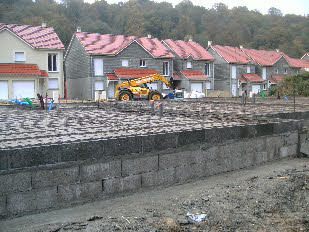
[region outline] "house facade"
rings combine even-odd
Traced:
[[[226,91],[230,93],[234,96],[240,96],[243,90],[248,93],[253,92],[257,93],[262,87],[266,82],[261,79],[251,75],[245,77],[244,74],[256,74],[256,63],[249,57],[239,48],[227,46],[213,45],[209,41],[209,45],[207,51],[215,58],[214,63],[214,90]],[[255,80],[259,79],[259,81]]]
[[[69,47],[65,56],[65,61],[66,79],[69,98],[96,99],[100,91],[106,94],[106,98],[110,99],[114,98],[116,86],[122,82],[130,78],[136,78],[158,73],[164,75],[169,81],[173,76],[173,60],[174,56],[158,39],[149,37],[141,37],[117,35],[78,32],[77,32],[72,37]],[[156,89],[163,93],[169,91],[163,82],[154,82],[147,84],[149,88]]]
[[[36,26],[9,24],[0,24],[0,45],[1,49],[0,58],[0,99],[5,100],[10,99],[37,98],[38,93],[49,98],[54,98],[57,102],[59,97],[63,98],[64,92],[64,88],[63,59],[64,47],[62,43],[53,28],[46,27],[46,24],[40,27]]]
[[[213,65],[214,57],[208,52],[202,46],[197,43],[193,41],[183,41],[179,40],[175,41],[168,39],[161,42],[172,52],[175,57],[174,62],[174,77],[175,87],[182,89],[188,92],[194,91],[206,94],[206,96],[213,91],[214,79],[213,81],[214,73],[214,67]]]

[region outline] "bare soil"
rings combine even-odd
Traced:
[[[90,232],[99,231],[195,231],[309,231],[309,158],[302,159],[288,159],[263,165],[249,169],[235,171],[210,177],[194,182],[158,189],[150,189],[124,196],[119,196],[112,199],[83,205],[76,207],[8,220],[0,222],[0,231],[37,231],[63,232],[68,231],[86,231]],[[197,215],[203,213],[208,215],[202,222],[195,222],[186,216],[188,212]]]

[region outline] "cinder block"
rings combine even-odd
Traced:
[[[81,170],[81,180],[84,182],[88,182],[96,180],[102,180],[104,179],[117,177],[121,176],[121,160],[119,159],[120,160],[116,160],[109,162],[103,163],[85,164],[81,165],[80,172]]]
[[[9,168],[17,168],[30,167],[48,164],[53,164],[58,162],[58,158],[57,154],[55,154],[51,153],[50,146],[43,146],[39,147],[15,149],[10,150],[8,156],[8,164]]]
[[[135,153],[142,153],[142,144],[138,137],[134,136],[126,136],[128,137],[123,137],[117,138],[115,142],[114,147],[116,150],[116,155],[121,155]]]
[[[170,185],[176,182],[175,175],[175,168],[171,168],[163,170],[155,171],[154,171],[142,174],[142,186],[147,187],[165,185]]]
[[[20,193],[13,193],[8,195],[7,198],[7,209],[10,214],[18,214],[20,213],[33,211],[41,209],[47,209],[55,207],[57,204],[57,189],[56,187],[52,187],[42,190],[31,191]]]
[[[85,160],[98,159],[103,157],[104,151],[104,141],[102,140],[94,140],[90,141],[82,142],[76,144],[75,146],[75,150],[74,150],[77,154],[77,160]]]
[[[8,169],[8,157],[7,152],[8,154],[9,150],[0,150],[0,170],[4,170]]]
[[[206,162],[210,162],[216,159],[217,155],[218,155],[219,149],[217,146],[213,146],[213,147],[202,149],[201,151],[196,153],[196,162],[199,163]]]
[[[0,196],[0,216],[5,215],[7,214],[6,207],[6,196]]]
[[[205,171],[206,165],[203,163],[198,163],[200,164],[196,164],[181,166],[179,166],[175,168],[176,172],[176,180],[177,182],[181,182],[198,178],[199,177],[203,175],[200,173],[204,173]]]
[[[261,123],[263,124],[258,124],[255,126],[256,130],[256,135],[257,137],[261,136],[272,135],[274,132],[274,124],[272,123]]]
[[[306,141],[305,142],[301,144],[300,152],[307,156],[308,158],[309,154],[309,141],[308,140]]]
[[[284,121],[283,121],[279,123],[275,123],[274,126],[274,133],[276,134],[280,134],[288,132],[290,132],[298,130],[298,126],[299,126],[298,122],[293,120],[286,120]]]
[[[19,192],[26,191],[30,189],[31,189],[31,174],[28,172],[18,172],[20,173],[6,174],[0,175],[0,194],[3,193]]]
[[[102,195],[102,183],[101,181],[98,181],[94,182],[84,183],[68,185],[63,185],[59,186],[58,193],[58,198],[60,202],[71,202],[80,201],[88,199],[94,199]]]
[[[232,126],[234,127],[216,127],[209,129],[205,129],[205,142],[208,143],[221,143],[228,140],[231,140],[240,138],[241,134],[241,127],[237,126]]]
[[[179,147],[192,144],[201,143],[205,141],[205,130],[203,129],[198,129],[200,130],[183,131],[179,132],[178,135],[178,147]]]
[[[156,151],[157,149],[156,145],[155,140],[156,135],[152,134],[150,135],[141,135],[140,138],[142,140],[140,140],[142,144],[143,154],[150,152]]]
[[[156,150],[165,150],[171,148],[176,148],[177,146],[178,137],[177,133],[159,133],[154,136],[154,142]]]
[[[78,181],[79,177],[79,169],[78,165],[73,167],[62,168],[56,169],[47,169],[39,170],[33,173],[32,174],[32,187],[36,189],[49,186],[56,186],[64,184],[74,183]]]
[[[271,137],[267,137],[266,140],[266,152],[267,152],[270,159],[270,160],[279,158],[279,150],[284,144],[284,137],[280,136],[273,136]]]
[[[280,157],[284,158],[289,156],[293,156],[297,155],[297,145],[291,145],[289,146],[281,147],[279,151],[280,153]]]
[[[256,160],[255,158],[256,163],[254,164],[260,164],[268,161],[267,158],[268,160],[267,156],[267,152],[257,152],[256,155]]]
[[[139,189],[141,186],[141,175],[131,175],[133,176],[129,176],[121,178],[115,178],[103,180],[103,191],[108,194],[131,191]]]
[[[125,159],[122,160],[122,176],[134,175],[148,172],[158,170],[159,166],[158,157],[158,155],[154,155],[156,156],[151,156],[139,158]]]
[[[174,153],[162,155],[159,155],[159,168],[160,170],[167,169],[173,167],[175,167],[187,165],[195,163],[197,159],[195,155],[196,155],[202,152],[199,150],[195,150],[191,151],[189,150],[187,151]]]
[[[290,145],[298,144],[298,132],[292,132],[288,134],[285,138],[285,144],[289,146]]]
[[[78,151],[77,149],[79,145],[77,144],[79,143],[64,143],[66,144],[61,144],[53,146],[51,146],[55,155],[57,153],[59,162],[63,162],[76,161],[78,160]]]

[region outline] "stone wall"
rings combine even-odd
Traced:
[[[112,197],[116,195],[154,186],[171,185],[220,173],[248,167],[269,161],[296,155],[299,149],[299,132],[303,126],[303,121],[285,120],[280,123],[274,123],[193,130],[171,133],[165,133],[142,136],[133,136],[111,139],[105,139],[80,143],[62,144],[24,149],[2,150],[0,154],[1,159],[0,184],[0,217],[8,217],[70,206],[79,203]]]

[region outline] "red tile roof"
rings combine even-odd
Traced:
[[[64,49],[64,46],[56,33],[53,28],[36,26],[25,25],[9,24],[1,24],[0,22],[0,32],[4,30],[7,30],[11,32],[17,36],[28,44],[35,48],[42,49]]]
[[[181,71],[181,72],[186,78],[191,79],[203,79],[207,81],[209,81],[208,77],[206,75],[199,71]]]
[[[269,80],[272,84],[276,84],[276,81],[272,79],[268,79],[268,82]]]
[[[163,40],[163,42],[172,50],[182,59],[186,59],[191,56],[193,59],[198,60],[214,60],[214,57],[204,48],[199,44],[195,42],[191,41],[186,42],[181,40],[174,41],[170,39]]]
[[[151,75],[156,74],[159,72],[155,70],[149,70],[131,69],[115,69],[114,71],[117,77],[120,79],[138,78],[147,76]]]
[[[281,82],[286,78],[286,76],[274,75],[271,76],[276,80],[276,81],[280,83]]]
[[[41,72],[38,67],[37,65],[27,64],[0,64],[0,75],[26,75],[37,76],[41,76]]]
[[[118,80],[118,79],[115,74],[106,74],[106,75],[109,81],[110,80]]]
[[[181,76],[174,70],[173,74],[174,78],[174,80],[181,80]]]
[[[215,51],[221,56],[229,63],[246,64],[251,63],[255,63],[252,59],[245,54],[242,50],[236,47],[225,46],[215,45],[211,45],[210,48],[211,48]]]
[[[239,78],[239,81],[242,83],[247,83],[246,79],[242,78]]]
[[[284,55],[282,52],[270,51],[259,50],[251,49],[242,49],[243,51],[253,59],[261,66],[272,66]]]
[[[243,74],[243,75],[246,79],[247,80],[250,82],[263,82],[264,80],[256,74]]]
[[[287,61],[290,65],[291,67],[296,68],[309,68],[309,61],[301,59],[297,59],[291,58],[286,55],[285,56],[285,57]]]
[[[135,41],[139,44],[149,53],[156,58],[173,58],[174,56],[158,39],[154,38],[144,38],[132,36],[116,35],[107,34],[89,33],[81,32],[74,34],[78,39],[84,47],[86,51],[90,54],[115,55],[116,55],[129,45]]]
[[[43,70],[41,70],[41,77],[49,77],[48,72]]]

